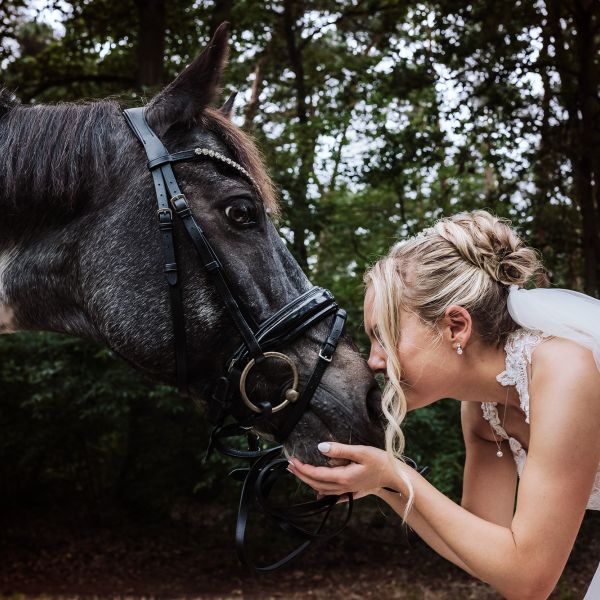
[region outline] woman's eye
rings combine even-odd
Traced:
[[[236,203],[225,207],[225,216],[235,225],[239,227],[245,227],[256,224],[256,210],[254,206],[246,203]]]

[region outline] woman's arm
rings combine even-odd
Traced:
[[[550,594],[561,574],[580,526],[600,460],[600,399],[598,395],[600,376],[589,352],[586,361],[575,349],[571,358],[562,357],[562,369],[548,369],[538,365],[537,372],[547,376],[531,383],[530,394],[544,401],[543,408],[532,404],[529,454],[518,492],[516,511],[510,526],[496,524],[473,514],[447,498],[414,470],[402,464],[398,465],[411,480],[415,493],[415,507],[430,528],[474,575],[490,584],[506,597],[522,600],[545,598]],[[406,486],[394,470],[385,467],[386,455],[382,451],[371,448],[333,444],[328,456],[348,457],[353,463],[344,467],[330,468],[298,464],[293,471],[320,492],[335,493],[387,486],[406,494]]]

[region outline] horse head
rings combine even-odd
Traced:
[[[165,274],[165,238],[157,214],[155,182],[148,168],[146,151],[127,124],[116,102],[106,101],[77,105],[20,107],[4,94],[0,99],[0,170],[5,184],[0,196],[5,217],[0,225],[0,333],[29,329],[53,330],[100,341],[155,380],[176,384],[173,314]],[[227,30],[222,25],[202,54],[148,104],[144,113],[147,124],[171,155],[198,148],[198,159],[173,162],[173,173],[192,215],[210,243],[226,277],[231,293],[248,323],[261,324],[313,287],[282,241],[273,223],[279,210],[273,188],[254,144],[230,121],[230,105],[212,109],[227,54]],[[240,332],[210,274],[201,263],[183,222],[174,218],[172,234],[178,269],[187,366],[186,395],[209,404],[242,341]],[[378,388],[366,364],[347,337],[343,337],[306,410],[285,441],[286,449],[308,462],[323,463],[315,445],[322,440],[382,445]],[[331,313],[291,337],[283,336],[277,351],[285,355],[298,371],[300,393],[309,380],[335,315]],[[248,373],[245,389],[254,406],[282,396],[290,386],[290,370],[284,360],[266,360]],[[275,437],[286,420],[287,407],[256,424],[263,434]],[[231,408],[240,419],[252,411],[242,403]]]

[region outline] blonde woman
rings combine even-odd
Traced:
[[[369,367],[387,377],[382,406],[387,419],[386,450],[323,441],[318,447],[327,458],[350,460],[345,466],[315,467],[291,458],[290,470],[321,494],[355,493],[355,498],[374,493],[387,502],[437,552],[472,575],[490,584],[507,599],[547,599],[560,577],[587,509],[600,510],[600,301],[568,290],[544,289],[544,273],[536,252],[525,245],[507,223],[482,210],[442,219],[433,227],[394,248],[365,275],[364,325],[371,342]],[[405,443],[400,425],[406,413],[445,398],[459,399],[466,452],[462,501],[458,506],[400,459]],[[585,599],[600,599],[600,569]],[[535,280],[536,289],[523,289]]]

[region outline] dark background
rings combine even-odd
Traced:
[[[330,288],[351,314],[350,327],[363,351],[361,277],[366,267],[396,240],[413,234],[443,215],[482,207],[509,218],[528,242],[540,249],[555,285],[600,295],[600,3],[594,0],[540,0],[533,2],[353,0],[191,1],[90,0],[71,2],[0,2],[0,83],[27,104],[113,97],[130,106],[148,99],[197,55],[221,21],[231,21],[231,54],[222,96],[239,89],[235,121],[257,139],[284,205],[281,233],[314,283]],[[173,389],[145,381],[107,350],[78,340],[45,333],[22,333],[0,337],[0,505],[4,533],[0,548],[0,592],[13,592],[226,594],[265,597],[259,583],[247,579],[233,558],[231,527],[239,487],[224,477],[230,465],[218,455],[202,463],[209,430],[201,415],[180,400]],[[371,500],[364,502],[349,534],[312,554],[282,578],[285,598],[307,593],[346,596],[360,583],[351,568],[366,551],[367,584],[359,598],[398,577],[401,582],[378,595],[402,597],[485,597],[485,591],[428,553],[392,518],[382,525],[380,508]],[[405,426],[408,455],[431,466],[431,482],[458,501],[464,453],[457,402],[445,401],[410,415]],[[596,565],[599,545],[597,515],[587,515],[573,560],[560,583],[560,598],[577,598]],[[293,575],[308,566],[314,575],[326,571],[333,582],[328,593],[325,581]],[[139,535],[154,550],[137,556]],[[208,567],[218,556],[229,576]],[[261,580],[272,594],[272,578]]]

